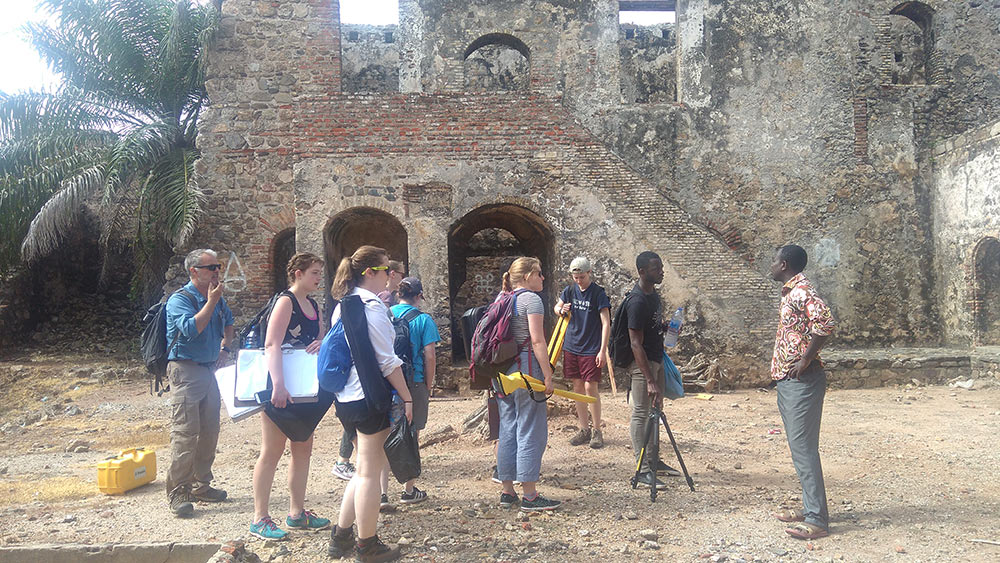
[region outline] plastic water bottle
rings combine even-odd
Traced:
[[[244,349],[254,349],[258,348],[257,328],[253,327],[247,334],[244,340],[243,345]]]
[[[678,307],[676,310],[670,320],[667,328],[664,334],[663,341],[664,347],[672,347],[676,346],[678,338],[683,322],[683,307]]]

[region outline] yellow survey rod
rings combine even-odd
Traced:
[[[533,377],[525,375],[524,376],[519,372],[515,372],[510,374],[499,374],[498,377],[503,389],[504,394],[509,394],[520,388],[526,388],[525,383],[525,379],[528,381],[534,391],[545,391],[545,386],[543,382]],[[590,403],[596,402],[596,397],[576,393],[557,388],[554,388],[554,394],[578,401]]]
[[[553,368],[557,365],[559,360],[562,355],[562,350],[566,332],[570,317],[570,313],[559,317],[556,326],[548,344],[548,351],[550,364]]]

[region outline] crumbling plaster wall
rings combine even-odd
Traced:
[[[399,90],[399,71],[400,65],[398,37],[398,25],[375,26],[371,25],[341,24],[342,41],[341,46],[341,84],[344,92],[395,92]]]
[[[677,13],[678,104],[628,104],[592,112],[582,118],[619,156],[698,220],[714,228],[764,273],[776,246],[794,241],[808,248],[813,260],[808,272],[829,299],[841,324],[838,345],[931,344],[939,343],[932,277],[912,274],[932,269],[930,194],[933,183],[918,172],[921,147],[999,114],[998,51],[976,47],[997,42],[1000,13],[995,3],[932,2],[936,62],[945,78],[930,86],[891,86],[890,16],[895,2],[789,2],[680,0]]]
[[[937,296],[941,304],[941,326],[946,342],[952,346],[969,347],[975,343],[973,306],[975,281],[975,249],[986,236],[1000,239],[1000,120],[939,143],[933,150],[933,165],[932,170],[934,185],[933,202],[935,257],[935,274],[939,281]],[[1000,304],[992,303],[994,311]]]

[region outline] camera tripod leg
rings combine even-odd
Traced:
[[[695,492],[693,480],[690,475],[683,460],[675,439],[670,428],[665,415],[661,410],[659,414],[661,420],[666,430],[672,446],[691,492]]]

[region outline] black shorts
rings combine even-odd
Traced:
[[[364,399],[343,403],[337,403],[337,415],[346,431],[355,431],[367,435],[376,434],[390,427],[389,412],[374,412],[369,410]]]

